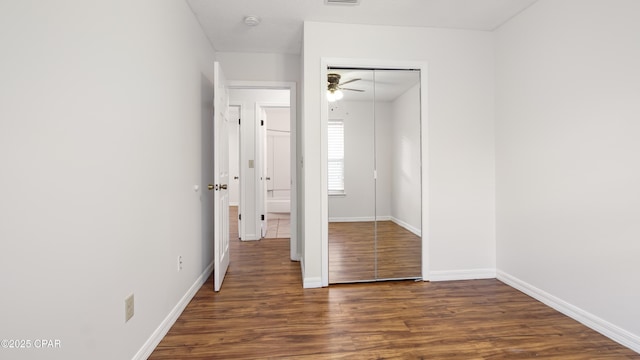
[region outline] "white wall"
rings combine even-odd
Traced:
[[[492,34],[487,32],[420,28],[349,25],[306,22],[304,31],[303,62],[304,83],[303,88],[303,121],[302,132],[304,164],[304,230],[303,270],[306,286],[318,286],[323,270],[322,245],[323,221],[321,167],[321,101],[326,80],[322,78],[321,58],[328,57],[428,62],[428,97],[427,111],[428,121],[428,158],[425,163],[429,172],[429,204],[423,204],[423,208],[429,210],[429,227],[428,268],[441,279],[453,277],[461,273],[490,275],[495,266],[494,155],[493,132],[494,106],[494,51]]]
[[[290,100],[289,90],[239,89],[231,89],[229,93],[230,103],[240,105],[241,109],[240,141],[242,148],[240,152],[240,185],[241,189],[240,208],[242,219],[240,223],[240,236],[242,240],[260,240],[260,223],[257,216],[258,196],[256,189],[258,178],[258,153],[256,145],[258,143],[256,127],[260,125],[261,117],[256,115],[256,104],[273,104],[288,105]],[[254,168],[249,168],[249,161],[254,161]]]
[[[300,56],[288,54],[252,53],[217,52],[217,59],[221,64],[228,79],[232,81],[261,81],[300,82]]]
[[[267,191],[267,200],[279,199],[288,201],[290,197],[291,183],[290,155],[290,137],[288,133],[284,133],[272,131],[268,131],[267,136]],[[289,212],[287,211],[278,211],[269,207],[268,212]]]
[[[497,165],[497,262],[502,278],[544,295],[588,320],[600,330],[608,328],[620,340],[640,352],[640,261],[640,162],[637,157],[640,152],[640,23],[640,2],[632,0],[541,0],[497,31],[497,105],[496,141]]]
[[[290,132],[290,111],[289,107],[266,107],[265,110],[268,116],[267,129],[269,131]]]
[[[0,45],[2,52],[0,71],[0,190],[1,238],[0,264],[2,339],[60,339],[62,349],[1,350],[2,358],[19,359],[132,359],[212,261],[212,244],[201,237],[201,194],[192,190],[201,180],[200,72],[212,73],[213,53],[184,1],[155,0],[86,2],[74,0],[54,1],[0,1]],[[135,293],[135,315],[128,323],[124,323],[124,298]],[[177,272],[177,256],[183,255],[184,270]]]
[[[387,220],[391,218],[391,198],[395,195],[392,191],[391,185],[393,176],[392,171],[392,164],[395,160],[393,157],[393,140],[392,136],[395,120],[392,114],[392,102],[386,101],[375,101],[375,159],[376,173],[377,177],[375,183],[376,216],[381,220]]]
[[[392,104],[392,119],[391,144],[388,148],[394,161],[390,162],[391,168],[389,172],[392,176],[390,193],[394,195],[391,198],[390,212],[395,221],[414,232],[421,234],[421,215],[422,211],[421,204],[421,174],[420,170],[421,158],[420,125],[420,88],[418,83],[396,99]]]
[[[291,187],[291,163],[290,114],[290,107],[265,107],[267,134],[267,175],[269,178],[267,182],[268,192],[267,196],[268,202],[274,198],[280,200],[277,202],[272,202],[268,204],[268,212],[288,212]]]
[[[372,102],[352,101],[341,101],[329,104],[329,120],[344,120],[344,157],[345,164],[344,177],[345,195],[329,196],[328,201],[330,221],[364,220],[368,221],[373,220],[375,212],[375,183],[373,178],[374,160],[374,128],[373,124],[374,110]]]

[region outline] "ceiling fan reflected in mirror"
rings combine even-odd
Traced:
[[[349,91],[364,92],[364,90],[347,88],[342,87],[342,85],[361,80],[360,78],[355,78],[342,83],[340,83],[341,75],[334,73],[330,73],[326,76],[328,77],[327,94],[327,98],[329,102],[333,102],[342,99],[344,95],[343,90]]]

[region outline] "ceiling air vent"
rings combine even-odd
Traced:
[[[328,5],[359,5],[360,1],[361,0],[325,0],[325,4]]]

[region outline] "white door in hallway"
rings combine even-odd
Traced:
[[[214,213],[214,291],[220,291],[229,263],[230,256],[229,249],[229,193],[228,189],[229,179],[229,137],[228,133],[229,125],[229,102],[228,85],[218,62],[214,62],[214,182],[215,200]]]

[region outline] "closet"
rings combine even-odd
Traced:
[[[329,283],[339,283],[421,278],[422,242],[421,165],[420,70],[328,68],[327,89],[328,107],[328,202]]]

